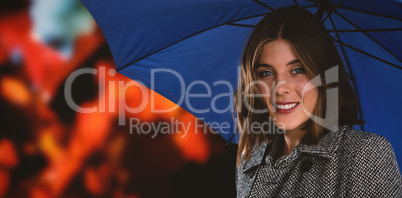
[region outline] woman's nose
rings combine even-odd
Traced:
[[[280,81],[278,78],[277,85],[275,87],[275,93],[278,95],[282,95],[289,94],[291,91],[290,81],[287,80],[283,78]]]

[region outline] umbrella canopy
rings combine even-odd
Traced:
[[[388,138],[393,145],[397,155],[402,161],[402,148],[396,146],[402,138],[402,134],[398,129],[402,128],[401,116],[402,108],[397,102],[402,96],[402,42],[400,38],[402,31],[402,6],[400,2],[389,0],[380,1],[372,0],[306,0],[198,0],[194,1],[180,0],[154,0],[150,1],[134,0],[81,0],[91,13],[101,29],[111,49],[118,72],[141,83],[176,103],[196,116],[217,131],[226,139],[232,142],[238,142],[238,135],[233,135],[235,130],[233,119],[233,96],[238,80],[241,55],[248,37],[255,26],[265,14],[278,7],[295,5],[305,8],[320,18],[329,31],[347,68],[350,78],[357,93],[361,108],[360,117],[367,122],[362,126],[364,130],[378,133]]]

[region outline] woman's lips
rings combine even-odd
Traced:
[[[277,113],[281,114],[285,114],[293,112],[299,104],[299,102],[277,102],[274,106]]]

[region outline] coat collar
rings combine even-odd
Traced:
[[[349,126],[342,126],[336,131],[331,131],[326,134],[321,138],[317,144],[311,145],[307,145],[301,142],[292,150],[292,152],[303,153],[319,156],[327,158],[332,158],[335,152],[338,148],[341,140],[345,131]],[[268,145],[268,142],[265,142],[260,145],[255,147],[248,161],[243,163],[243,172],[244,172],[251,168],[259,165],[262,159],[264,152]],[[275,150],[279,143],[279,140],[282,138],[283,134],[275,136],[271,144],[271,149]]]
[[[244,172],[253,167],[258,165],[261,161],[264,154],[265,149],[268,145],[268,143],[267,141],[261,144],[262,145],[257,146],[254,148],[248,161],[245,161],[243,165],[243,172]],[[274,142],[275,141],[271,142],[274,143]]]
[[[297,146],[298,151],[306,153],[320,156],[330,158],[332,158],[335,152],[338,148],[341,140],[345,131],[348,127],[349,126],[342,126],[336,131],[331,131],[329,132],[323,137],[321,139],[317,144],[313,145],[307,145],[302,143]]]

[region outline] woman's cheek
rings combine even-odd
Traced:
[[[305,109],[311,113],[315,106],[318,96],[318,89],[305,75],[303,78],[299,78],[297,82],[296,83],[298,87],[297,86],[297,91],[301,98],[302,97]]]

